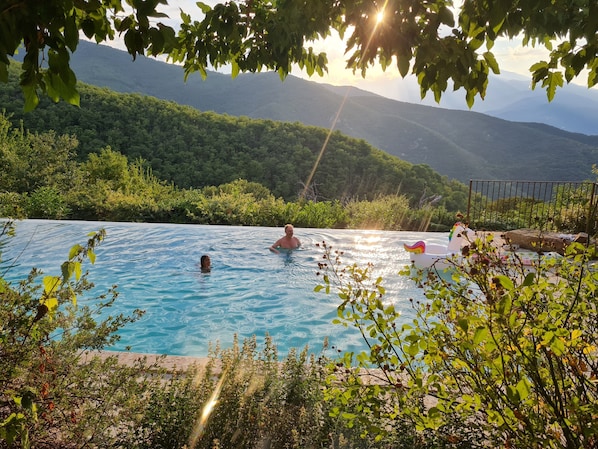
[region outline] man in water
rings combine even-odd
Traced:
[[[270,247],[270,251],[277,253],[279,253],[279,248],[288,249],[294,249],[299,248],[301,244],[298,238],[293,236],[294,228],[292,224],[286,224],[284,228],[285,232],[285,236],[282,237],[278,240]]]

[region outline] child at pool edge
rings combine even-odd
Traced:
[[[203,273],[207,273],[211,272],[211,261],[209,256],[207,255],[202,255],[200,259],[201,272]]]
[[[269,249],[275,253],[279,253],[278,248],[290,249],[294,249],[299,248],[301,244],[298,238],[293,236],[294,228],[292,224],[286,224],[284,228],[285,232],[285,236],[282,237],[273,244]]]

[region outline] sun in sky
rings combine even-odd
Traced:
[[[338,86],[342,85],[358,87],[396,100],[419,102],[419,89],[414,76],[409,76],[404,81],[400,76],[396,67],[392,65],[383,71],[380,67],[371,67],[367,73],[367,77],[363,78],[359,72],[355,73],[345,67],[347,56],[345,52],[346,44],[334,31],[327,39],[310,43],[316,52],[326,52],[328,59],[328,73],[323,77],[316,76],[309,78],[306,73],[298,68],[292,70],[293,75],[313,81],[327,83]],[[521,39],[498,39],[493,50],[501,66],[501,71],[511,72],[529,77],[529,66],[545,57],[545,51],[540,47],[521,47]],[[180,9],[193,14],[194,10],[199,13],[195,0],[178,0],[169,3],[164,12],[170,17],[173,26],[177,25]],[[385,21],[385,10],[386,2],[374,15],[376,26]],[[111,41],[109,45],[119,48],[124,49],[124,43]],[[213,6],[223,0],[203,0]],[[222,68],[222,72],[227,74],[227,68]]]

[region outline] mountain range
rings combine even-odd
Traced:
[[[325,85],[290,75],[283,81],[274,73],[241,74],[234,79],[229,75],[210,71],[205,80],[193,73],[185,83],[182,68],[155,59],[139,57],[134,62],[126,52],[110,47],[82,41],[78,49],[72,56],[71,64],[80,81],[124,93],[139,93],[191,106],[199,110],[231,115],[301,123],[340,131],[349,136],[359,138],[388,153],[415,164],[427,164],[442,175],[465,182],[471,179],[580,180],[592,179],[591,166],[598,161],[598,135],[569,131],[551,125],[547,115],[565,117],[588,132],[597,127],[598,102],[590,98],[595,92],[588,89],[584,98],[570,87],[557,93],[556,101],[549,105],[542,90],[524,90],[525,81],[501,80],[499,76],[490,82],[497,90],[488,90],[487,101],[476,100],[476,107],[486,109],[487,113],[430,106],[394,100],[356,88]],[[447,93],[444,102],[449,103],[453,97]],[[523,123],[511,120],[530,120]]]
[[[485,98],[482,100],[477,97],[471,110],[507,120],[519,122],[535,122],[550,125],[566,131],[591,135],[598,135],[598,86],[591,89],[572,83],[557,89],[554,99],[548,103],[546,91],[539,86],[531,90],[529,77],[509,72],[502,72],[499,76],[491,73]],[[468,110],[463,90],[456,91],[448,90],[443,93],[440,103],[435,102],[432,95],[428,94],[424,99],[420,99],[420,91],[415,78],[411,76],[404,79],[387,80],[370,83],[365,80],[361,81],[371,90],[393,99],[417,104],[421,104],[449,109]]]

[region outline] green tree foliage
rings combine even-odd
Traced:
[[[104,237],[105,233],[101,231],[90,237],[86,245],[74,245],[60,269],[60,275],[44,274],[34,268],[27,278],[14,284],[4,279],[6,268],[0,280],[0,439],[9,447],[79,447],[85,444],[107,446],[111,438],[108,431],[117,420],[127,421],[134,415],[125,407],[121,408],[123,415],[118,418],[112,411],[128,401],[130,396],[140,392],[137,382],[144,378],[151,380],[144,372],[116,367],[114,359],[84,363],[85,353],[107,347],[118,338],[116,331],[141,315],[138,311],[131,317],[114,316],[101,321],[96,318],[116,300],[116,292],[110,292],[92,300],[89,291],[92,286],[84,269],[85,260],[95,261],[94,249]],[[11,231],[10,223],[4,222],[0,234],[0,244],[4,244]]]
[[[178,190],[173,186],[158,179],[140,158],[130,163],[125,156],[106,147],[97,154],[90,154],[88,160],[80,165],[85,181],[68,193],[68,199],[74,212],[78,218],[96,219],[122,221],[159,221],[164,220],[163,209],[177,196]]]
[[[291,222],[301,227],[335,228],[352,227],[372,227],[390,229],[419,229],[422,223],[429,224],[431,215],[443,228],[452,225],[454,217],[440,213],[444,208],[431,209],[425,201],[416,199],[420,189],[451,193],[446,187],[451,184],[424,166],[414,166],[373,150],[362,141],[353,141],[338,134],[331,139],[331,156],[322,157],[322,167],[315,176],[312,189],[296,202],[286,202],[261,183],[237,178],[229,182],[205,186],[200,189],[181,189],[158,178],[146,161],[138,156],[132,163],[125,155],[106,146],[79,163],[74,158],[77,139],[58,135],[53,131],[34,134],[12,129],[6,116],[0,116],[3,131],[0,135],[0,159],[6,168],[0,179],[0,209],[2,216],[40,218],[192,223],[211,224],[278,226]],[[248,122],[243,120],[243,132],[234,138],[241,145],[247,145],[247,140],[258,139],[256,152],[247,151],[263,163],[272,165],[265,171],[258,162],[251,164],[251,155],[216,150],[216,141],[210,141],[214,148],[213,157],[222,158],[209,166],[196,157],[198,176],[213,176],[213,171],[231,171],[225,178],[243,170],[248,166],[263,173],[270,173],[280,189],[286,190],[292,198],[297,198],[293,185],[289,181],[300,165],[306,174],[314,158],[319,141],[325,137],[322,130],[306,130],[298,124],[278,127],[272,122]],[[371,221],[347,208],[356,201],[326,200],[321,193],[348,199],[363,194],[364,198],[380,190],[404,190],[410,193],[414,209],[402,209],[403,220]],[[295,153],[281,150],[279,159],[261,157],[273,134],[272,148],[279,146],[284,136],[312,145],[313,151],[298,144]],[[386,195],[387,201],[379,204],[380,213],[396,216],[394,195]],[[345,181],[344,190],[339,189],[340,181],[327,170],[344,171]],[[226,120],[221,136],[234,134],[236,128]],[[190,158],[180,160],[178,167],[185,168],[189,166]],[[339,158],[350,158],[348,167],[339,163]],[[406,193],[401,198],[401,204],[409,204]],[[418,176],[417,181],[409,182],[412,172]],[[363,211],[367,209],[367,201],[361,201]],[[292,159],[293,154],[302,154],[303,158]],[[216,129],[221,122],[209,121]]]
[[[68,217],[70,212],[67,202],[64,196],[53,187],[40,187],[34,191],[30,196],[26,196],[27,212],[27,217],[32,218],[63,219]]]
[[[285,123],[205,113],[169,102],[133,95],[125,95],[87,86],[79,87],[86,107],[78,109],[64,103],[53,105],[46,100],[34,111],[24,114],[19,103],[9,103],[19,89],[15,82],[0,90],[0,101],[4,101],[13,121],[21,120],[26,129],[40,133],[56,130],[76,136],[80,144],[77,148],[78,160],[83,161],[91,154],[100,152],[107,147],[126,156],[130,161],[143,158],[158,178],[172,182],[179,188],[200,188],[225,184],[241,179],[261,184],[286,201],[294,201],[301,195],[312,201],[340,201],[345,204],[350,199],[370,200],[380,195],[405,194],[413,207],[420,207],[421,199],[439,197],[438,205],[443,205],[449,210],[463,210],[467,196],[467,186],[442,176],[425,165],[413,165],[376,149],[362,140],[353,139],[336,132],[327,140],[328,130],[295,123]],[[311,180],[310,175],[326,141],[326,147]]]
[[[281,199],[277,199],[265,188],[259,184],[240,179],[235,181],[215,187],[207,187],[203,189],[197,199],[191,206],[188,214],[200,223],[210,224],[253,225],[253,226],[268,225],[273,222],[283,222],[285,205]]]
[[[68,189],[76,180],[76,163],[73,159],[78,142],[75,138],[67,135],[57,136],[53,131],[37,134],[27,132],[22,129],[15,129],[3,113],[0,117],[0,164],[2,168],[2,174],[0,178],[0,191],[7,191],[21,193],[32,192],[41,187]]]
[[[385,196],[372,201],[352,201],[347,206],[351,227],[377,229],[385,229],[389,230],[396,229],[412,229],[406,223],[411,219],[413,215],[410,210],[407,198],[403,196]]]
[[[76,51],[79,40],[79,31],[98,42],[114,39],[116,33],[122,34],[129,52],[134,56],[144,53],[146,49],[155,55],[170,47],[166,42],[174,40],[174,31],[160,23],[156,25],[150,23],[150,18],[165,16],[156,10],[157,5],[166,3],[158,0],[134,6],[134,11],[125,12],[121,0],[114,0],[77,5],[61,2],[46,2],[41,9],[34,3],[8,0],[0,8],[0,80],[7,81],[8,56],[14,55],[20,45],[24,45],[25,56],[20,83],[25,94],[27,110],[35,108],[39,102],[38,89],[57,102],[61,98],[72,104],[79,104],[79,95],[75,87],[76,77],[69,65],[70,52]]]
[[[325,53],[315,54],[310,42],[329,36],[333,30],[346,39],[347,66],[365,75],[369,67],[376,65],[386,68],[395,64],[403,77],[411,73],[417,76],[423,97],[430,90],[438,101],[452,80],[454,89],[465,89],[467,104],[472,105],[477,94],[484,99],[489,72],[499,73],[500,69],[492,50],[497,39],[522,37],[524,45],[541,45],[550,51],[548,60],[538,62],[531,67],[532,87],[540,83],[552,100],[557,88],[586,71],[589,88],[598,82],[598,26],[594,18],[598,12],[595,2],[584,0],[571,6],[569,0],[531,0],[503,1],[467,0],[457,9],[451,0],[420,1],[405,3],[397,0],[386,2],[324,1],[312,0],[299,4],[291,1],[247,0],[208,5],[199,1],[196,21],[188,12],[181,11],[179,33],[159,20],[166,16],[159,10],[168,4],[165,0],[134,3],[125,11],[122,0],[114,0],[73,5],[56,0],[47,0],[41,10],[33,3],[10,0],[0,8],[0,80],[7,81],[9,59],[23,42],[25,55],[21,78],[28,110],[37,107],[39,89],[55,101],[61,98],[73,104],[79,104],[75,75],[69,65],[70,52],[76,51],[80,32],[99,43],[122,35],[128,51],[134,57],[139,54],[165,55],[184,66],[185,76],[198,70],[205,77],[207,68],[231,64],[233,77],[242,71],[256,72],[265,69],[277,70],[282,78],[296,65],[310,74],[326,72],[328,63]]]
[[[401,313],[395,301],[386,297],[381,278],[373,278],[373,267],[342,266],[340,253],[325,246],[324,282],[317,290],[339,286],[339,322],[359,330],[370,349],[358,354],[346,353],[331,373],[328,393],[350,405],[358,403],[357,413],[344,414],[350,422],[371,423],[369,431],[382,434],[398,420],[409,419],[419,430],[440,428],[456,421],[475,431],[493,447],[560,448],[587,448],[596,446],[598,431],[596,423],[598,391],[596,381],[598,371],[596,318],[598,304],[596,294],[597,273],[587,265],[595,250],[572,243],[563,259],[538,257],[531,265],[516,255],[507,258],[496,249],[491,236],[473,241],[466,249],[467,262],[455,263],[454,270],[447,274],[417,273],[408,267],[401,272],[423,287],[427,301],[412,303],[414,319],[400,326],[397,322]],[[451,434],[452,441],[461,441],[463,432]]]
[[[127,190],[130,178],[129,169],[129,163],[127,157],[117,152],[112,151],[110,147],[102,148],[99,153],[93,153],[88,156],[88,160],[81,166],[86,175],[89,182],[96,183],[103,181],[107,182],[112,189],[117,190]]]

